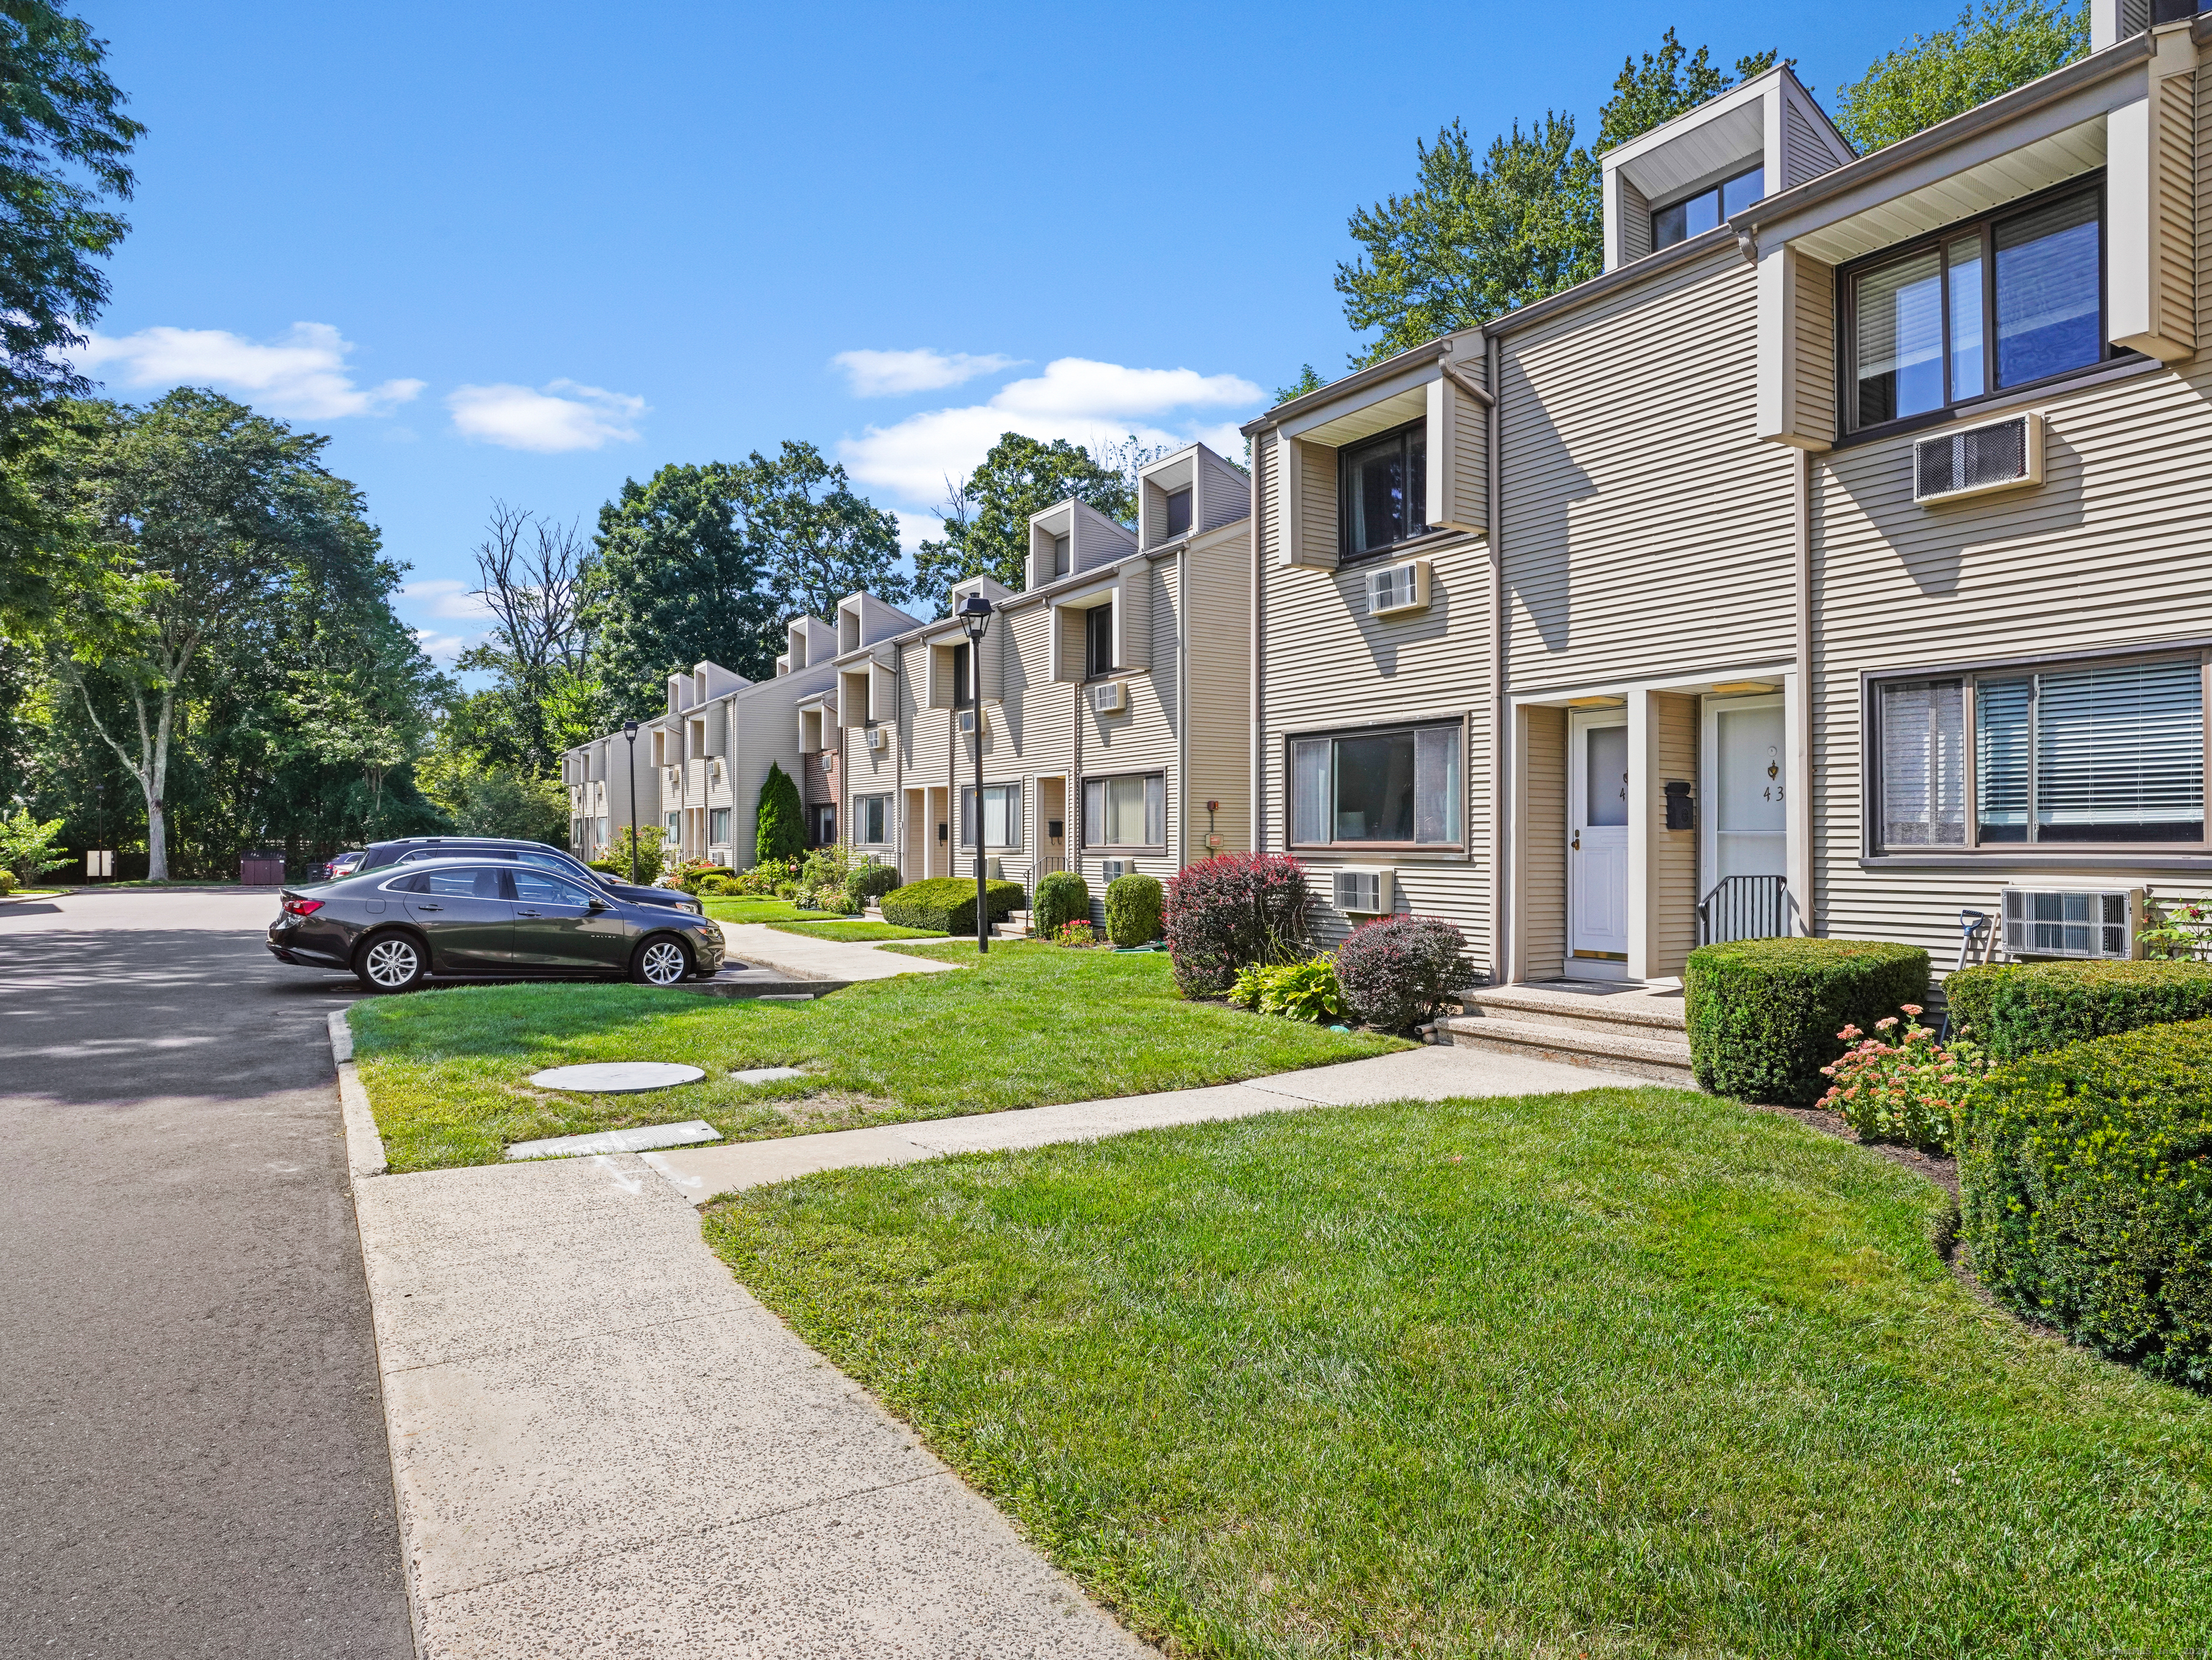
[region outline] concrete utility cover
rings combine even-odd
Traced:
[[[505,1155],[510,1160],[646,1151],[719,1140],[721,1134],[701,1120],[678,1123],[632,1128],[511,1144]]]
[[[700,1080],[706,1075],[700,1067],[669,1063],[641,1062],[587,1063],[552,1068],[533,1074],[530,1081],[539,1087],[581,1092],[608,1093],[641,1092],[668,1088]]]
[[[805,1075],[800,1068],[784,1067],[733,1071],[732,1077],[737,1081],[749,1085],[760,1085],[802,1077]]]

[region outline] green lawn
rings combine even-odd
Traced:
[[[359,1002],[350,1011],[361,1071],[393,1171],[495,1162],[509,1141],[702,1117],[732,1138],[750,1139],[1218,1084],[1407,1047],[1398,1039],[1329,1031],[1176,997],[1166,957],[1067,952],[1042,944],[1006,942],[979,960],[971,944],[890,947],[951,958],[961,970],[866,982],[810,1003],[772,1004],[635,986],[565,983],[465,987]],[[528,1075],[550,1066],[597,1060],[660,1060],[700,1065],[709,1075],[702,1083],[647,1095],[572,1096],[535,1090]],[[729,1071],[775,1066],[805,1067],[808,1078],[763,1086],[734,1083]]]
[[[787,901],[771,898],[707,897],[702,901],[708,915],[718,921],[729,922],[763,923],[802,920],[823,920],[824,912],[804,909]]]
[[[776,930],[804,937],[854,942],[866,942],[946,937],[939,932],[908,927],[860,918],[840,918],[829,921],[780,922],[769,924]]]
[[[1958,1285],[1928,1242],[1945,1196],[1893,1164],[1788,1121],[1683,1091],[1614,1088],[1572,1096],[1304,1111],[1020,1152],[821,1175],[723,1200],[708,1211],[707,1233],[741,1280],[839,1367],[866,1384],[1134,1628],[1181,1656],[2151,1657],[2202,1653],[2212,1632],[2212,1402],[2139,1377],[1994,1313]]]

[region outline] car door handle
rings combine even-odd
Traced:
[[[533,909],[519,909],[516,915],[521,917],[536,917],[542,914]]]
[[[415,907],[418,911],[428,912],[441,912],[444,907],[434,904],[421,904]]]

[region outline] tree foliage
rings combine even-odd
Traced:
[[[949,486],[942,540],[923,542],[915,556],[915,598],[941,608],[955,583],[984,575],[1016,591],[1025,585],[1030,516],[1073,496],[1117,522],[1133,521],[1137,508],[1132,470],[1102,464],[1084,447],[1062,440],[1043,441],[1006,431],[967,480]]]
[[[854,492],[842,465],[829,462],[811,442],[785,441],[775,459],[752,454],[741,471],[750,488],[751,512],[767,560],[767,582],[781,604],[782,622],[797,614],[830,617],[841,599],[864,589],[895,605],[905,600],[908,584],[899,571],[898,519]]]
[[[1354,367],[1381,360],[1444,333],[1478,325],[1597,275],[1602,265],[1603,228],[1600,168],[1592,154],[1576,143],[1573,118],[1549,111],[1524,131],[1518,123],[1480,154],[1459,121],[1440,130],[1434,143],[1417,143],[1416,186],[1352,215],[1348,228],[1364,257],[1338,266],[1335,281],[1351,327],[1370,337],[1351,359]],[[1686,52],[1670,28],[1656,52],[1627,59],[1599,119],[1600,148],[1613,147],[1773,65],[1772,52],[1738,59],[1733,74],[1713,67],[1706,46]]]
[[[2051,71],[2087,53],[2089,43],[2087,4],[2071,9],[2041,0],[1984,0],[1979,9],[1967,5],[1952,28],[1910,39],[1838,92],[1834,118],[1838,127],[1862,154],[1888,145]]]
[[[754,858],[756,863],[795,859],[805,852],[806,842],[803,804],[796,782],[773,760],[759,794],[757,814],[757,835]]]

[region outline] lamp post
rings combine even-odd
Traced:
[[[629,880],[632,886],[638,884],[637,852],[637,812],[635,780],[635,745],[639,728],[635,720],[625,721],[622,730],[629,745],[629,769],[631,816],[630,820],[631,837],[629,846]]]
[[[982,708],[980,690],[981,650],[994,612],[991,604],[978,589],[965,595],[954,613],[969,642],[969,676],[975,750],[975,838],[976,927],[979,954],[987,953],[989,927],[986,894],[986,868],[983,792]]]

